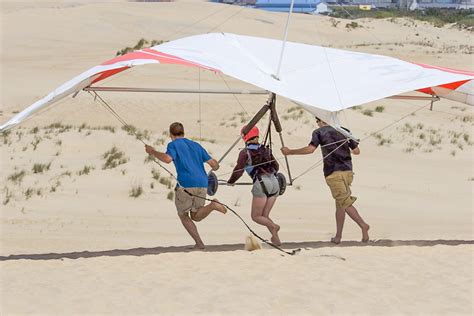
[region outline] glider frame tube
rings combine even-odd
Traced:
[[[150,88],[116,87],[87,87],[82,90],[87,91],[92,91],[115,92],[144,92],[167,93],[179,93],[202,94],[246,94],[263,95],[267,95],[269,91],[263,90],[225,90],[203,89],[168,89]]]

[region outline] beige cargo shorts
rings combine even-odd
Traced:
[[[350,186],[353,180],[353,171],[336,171],[331,174],[325,178],[326,182],[330,189],[332,195],[335,200],[336,210],[345,209],[352,205],[356,201],[357,197],[352,196],[351,193]]]
[[[194,187],[196,188],[187,188],[185,189],[195,196],[191,196],[185,192],[183,188],[177,188],[175,191],[175,204],[178,214],[179,215],[183,215],[188,212],[196,212],[198,208],[202,208],[205,204],[205,199],[207,195],[207,188]]]

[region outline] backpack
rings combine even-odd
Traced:
[[[276,164],[270,150],[270,148],[259,144],[251,144],[247,146],[246,150],[248,158],[247,162],[248,168],[245,168],[254,181],[256,177],[265,174],[273,174],[277,172],[277,167],[275,167]]]

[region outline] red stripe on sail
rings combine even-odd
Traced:
[[[151,55],[156,56],[157,60],[160,60],[161,63],[174,64],[179,64],[189,66],[197,67],[215,72],[220,72],[220,70],[197,63],[190,61],[184,59],[180,57],[168,54],[149,48],[142,50],[145,52],[150,54]]]
[[[131,68],[129,67],[120,67],[122,68],[113,69],[102,72],[99,77],[94,80],[91,84],[105,79],[109,77],[125,70]]]
[[[435,66],[419,63],[412,63],[425,68],[430,69],[434,69],[438,70],[452,73],[457,74],[461,74],[465,75],[472,76],[474,77],[474,72],[465,70],[460,70],[451,68]]]
[[[137,59],[142,59],[155,60],[160,63],[167,64],[176,64],[188,66],[197,67],[216,72],[220,72],[219,70],[190,61],[186,60],[182,58],[148,48],[139,51],[135,51],[121,56],[116,57],[101,64],[104,65],[111,65],[120,62],[129,61]]]
[[[471,80],[464,80],[462,81],[461,81],[450,83],[445,84],[437,86],[435,87],[440,87],[445,88],[451,90],[455,90],[464,84],[470,81]],[[432,90],[432,86],[428,88],[418,89],[417,91],[424,93],[430,94],[434,94],[436,93]]]
[[[147,54],[141,51],[133,51],[135,52],[128,53],[124,55],[116,57],[101,64],[102,65],[109,65],[114,64],[119,62],[135,60],[136,59],[147,59],[156,60],[160,61],[160,60],[149,54]]]
[[[176,64],[194,67],[197,67],[215,72],[220,72],[219,70],[186,60],[182,58],[147,48],[147,49],[136,51],[120,56],[116,57],[101,64],[102,65],[112,65],[116,63],[125,62],[140,59],[151,60],[155,60],[163,64]],[[92,83],[95,83],[130,68],[129,66],[125,66],[120,68],[108,70],[101,73],[99,77],[95,79]]]

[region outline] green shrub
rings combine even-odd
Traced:
[[[125,164],[128,160],[129,159],[125,157],[125,153],[121,151],[118,150],[117,147],[113,146],[110,150],[103,154],[103,158],[106,159],[106,160],[102,168],[103,169],[111,169],[117,167],[118,165]]]
[[[136,50],[139,50],[145,47],[152,47],[160,44],[164,42],[165,41],[159,40],[152,40],[151,43],[147,40],[143,38],[141,39],[140,39],[134,47],[126,47],[116,52],[116,56],[119,56],[124,55],[130,52],[132,52]],[[145,46],[148,44],[150,44],[150,46]]]
[[[157,169],[153,169],[151,170],[152,176],[152,178],[156,180],[156,181],[160,180],[160,176],[161,176],[159,172],[160,171],[155,170]]]
[[[95,167],[93,166],[84,166],[83,169],[82,169],[76,173],[80,176],[83,175],[88,175],[90,172],[91,171],[95,169]]]
[[[10,191],[8,187],[5,187],[4,189],[5,193],[5,197],[3,201],[3,205],[4,205],[8,204],[13,197],[13,192]]]
[[[37,136],[35,136],[33,141],[31,143],[32,147],[33,145],[33,150],[37,150],[36,149],[38,145],[42,140],[42,138]]]
[[[384,111],[385,110],[384,106],[376,106],[375,111],[376,112],[380,113]]]
[[[136,198],[143,194],[143,189],[141,185],[135,185],[131,188],[129,196],[135,198]]]
[[[347,23],[345,27],[349,29],[352,29],[361,28],[362,26],[358,24],[359,23],[352,21],[354,22],[348,23]]]
[[[161,177],[159,180],[159,183],[165,186],[166,186],[170,187],[172,183],[172,181],[168,178]]]
[[[16,172],[10,175],[7,179],[13,182],[14,183],[21,183],[21,182],[26,174],[26,173],[23,169],[22,171]]]
[[[38,173],[42,173],[49,170],[51,165],[51,161],[50,163],[46,164],[35,163],[32,169],[33,173],[37,174]]]
[[[370,109],[366,109],[362,111],[362,115],[363,113],[364,115],[372,117],[373,115],[373,111]]]

